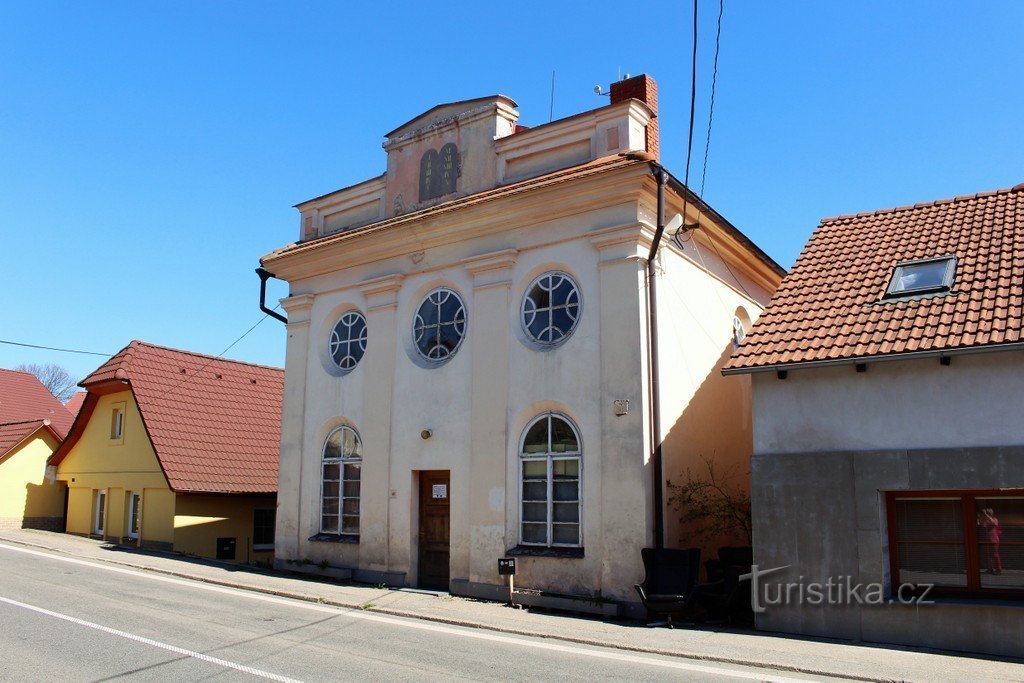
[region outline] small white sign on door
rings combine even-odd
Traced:
[[[433,484],[432,487],[432,499],[447,499],[447,484]]]

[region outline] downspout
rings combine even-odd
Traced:
[[[260,310],[274,318],[286,324],[288,322],[287,318],[266,306],[266,291],[267,281],[271,278],[275,276],[264,268],[258,267],[255,271],[260,279],[260,297],[259,304]]]
[[[656,266],[655,261],[662,236],[665,229],[665,189],[668,179],[668,174],[660,164],[654,164],[652,172],[657,181],[657,225],[647,261],[647,271],[649,366],[651,395],[652,462],[654,483],[654,522],[655,548],[660,549],[664,548],[663,471],[662,463],[661,410],[659,379],[660,375],[659,362],[657,292]]]

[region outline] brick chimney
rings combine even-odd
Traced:
[[[647,104],[652,109],[652,117],[646,131],[646,151],[653,155],[655,159],[659,159],[658,107],[657,84],[653,78],[645,74],[641,74],[627,79],[612,83],[610,87],[610,103],[613,104],[630,99],[637,99]]]

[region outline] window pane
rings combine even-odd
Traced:
[[[325,463],[323,466],[323,477],[324,481],[338,481],[340,476],[340,468],[338,464]]]
[[[335,482],[325,481],[323,484],[323,497],[326,498],[334,497],[338,497],[339,491],[339,483]]]
[[[921,264],[902,266],[900,276],[897,282],[896,289],[901,290],[929,288],[942,286],[948,261],[944,260]]]
[[[978,497],[976,501],[978,555],[981,574],[981,586],[985,588],[1000,588],[1019,589],[1024,588],[1024,498]]]
[[[345,481],[359,481],[360,477],[360,471],[361,465],[348,463],[344,465],[344,477]]]
[[[547,507],[546,503],[523,503],[523,522],[547,522]]]
[[[322,502],[322,513],[325,515],[337,515],[339,511],[339,500],[336,498],[324,498]]]
[[[578,500],[578,482],[560,481],[556,481],[553,485],[553,497],[555,501],[574,501]]]
[[[551,417],[552,428],[552,452],[560,453],[563,452],[578,452],[579,448],[575,434],[570,426],[563,419],[553,416]]]
[[[344,453],[345,457],[358,457],[360,454],[359,441],[354,431],[349,429],[344,429],[342,432],[344,436]]]
[[[543,502],[547,500],[547,491],[546,482],[524,482],[523,487],[523,501],[538,501]]]
[[[579,475],[579,459],[568,459],[566,460],[554,460],[552,464],[554,479],[567,478],[576,479]]]
[[[554,512],[554,522],[568,522],[579,523],[579,504],[574,502],[572,503],[561,503],[557,502],[553,504]]]
[[[575,283],[568,276],[558,273],[548,273],[541,277],[532,285],[524,299],[522,310],[522,320],[527,332],[534,339],[545,344],[558,343],[570,334],[578,318],[579,308],[579,294]]]
[[[545,479],[547,475],[547,460],[542,460],[538,461],[535,460],[531,461],[523,461],[523,475],[524,479]]]
[[[529,430],[524,440],[523,453],[543,453],[547,452],[548,446],[548,418],[544,418],[535,423]]]
[[[342,512],[346,515],[351,515],[358,516],[359,512],[360,502],[358,498],[348,498],[344,500]]]
[[[351,497],[354,498],[358,498],[360,494],[360,484],[359,480],[354,482],[345,482],[343,485],[343,495],[347,498]]]
[[[579,524],[555,524],[553,527],[553,543],[560,544],[566,544],[579,545]]]
[[[359,520],[358,516],[348,516],[346,515],[342,517],[342,528],[341,533],[351,534],[355,534],[359,532]]]
[[[536,543],[547,544],[547,535],[546,524],[528,523],[522,524],[522,539],[524,543]]]
[[[325,459],[330,458],[339,458],[343,457],[343,450],[342,445],[343,435],[341,431],[335,431],[330,434],[326,442],[323,456]]]
[[[958,500],[934,499],[897,499],[895,503],[899,582],[904,583],[930,583],[947,586],[967,586],[966,556],[963,525],[963,504]]]
[[[338,529],[338,515],[323,515],[321,525],[322,531],[326,533],[337,533]]]

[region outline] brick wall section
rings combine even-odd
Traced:
[[[642,74],[634,77],[613,83],[610,87],[610,103],[614,104],[629,99],[636,99],[644,102],[651,108],[653,115],[646,132],[646,150],[656,158],[659,158],[658,111],[658,104],[657,85],[655,80],[646,74]]]

